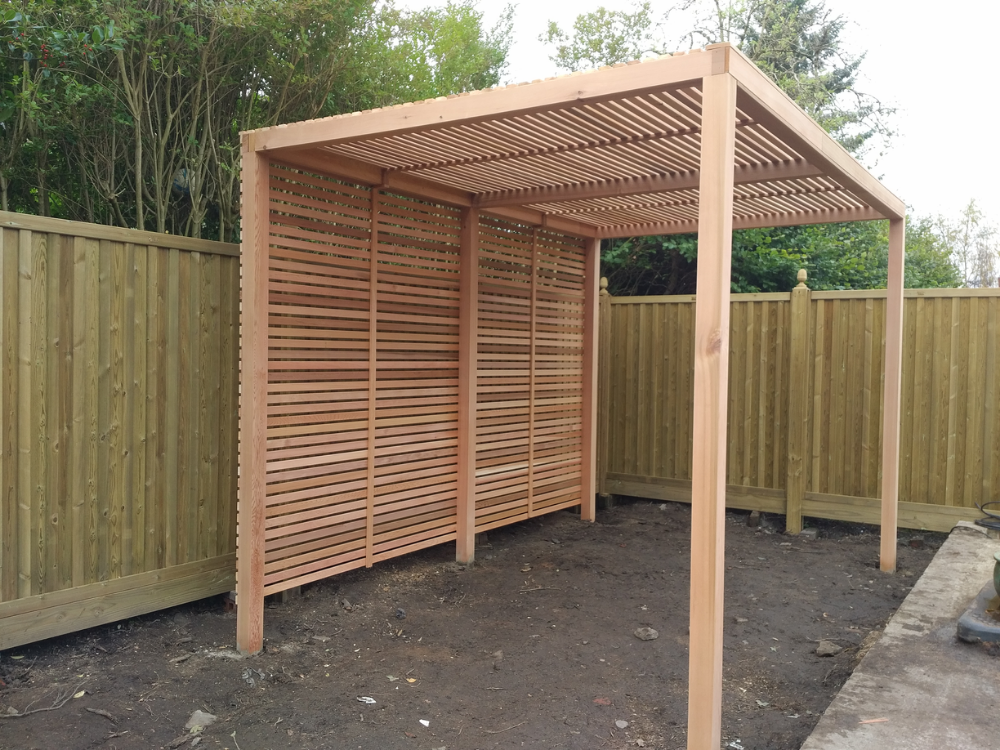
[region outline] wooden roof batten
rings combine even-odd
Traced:
[[[252,131],[244,134],[244,146],[286,165],[454,206],[478,208],[490,215],[588,237],[609,237],[696,232],[700,175],[702,78],[731,75],[737,86],[733,227],[742,228],[903,218],[906,207],[743,55],[726,43],[699,50],[506,87]]]

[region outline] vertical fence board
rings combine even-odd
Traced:
[[[838,505],[840,496],[866,498],[874,503],[880,496],[885,333],[885,293],[877,292],[813,293],[805,324],[805,364],[792,369],[790,354],[791,307],[786,297],[738,295],[731,302],[728,484],[743,489],[732,501],[775,510],[773,491],[788,490],[785,461],[789,450],[790,401],[799,388],[806,392],[805,431],[802,443],[806,505],[828,517],[859,520],[857,506]],[[900,500],[912,504],[908,524],[915,518],[942,528],[952,520],[979,515],[974,504],[994,499],[1000,482],[1000,426],[996,425],[1000,391],[996,368],[998,294],[987,290],[938,290],[907,292],[904,321],[902,441],[900,460]],[[681,497],[679,486],[690,478],[690,447],[691,297],[612,298],[606,308],[609,357],[605,364],[610,428],[604,482],[610,491],[649,492],[653,497]],[[920,505],[938,506],[944,515],[921,511]],[[879,515],[870,509],[864,517],[876,523]],[[644,447],[638,460],[635,446]]]
[[[153,234],[4,213],[8,225],[0,230],[0,623],[0,649],[160,607],[166,595],[172,604],[230,589],[233,581],[235,493],[235,431],[239,263],[232,245],[170,237]],[[176,418],[182,404],[199,403],[203,412],[191,427],[201,439],[184,445]],[[177,519],[196,518],[201,534],[193,544],[177,550]],[[204,255],[195,295],[181,276],[193,255]],[[192,466],[184,451],[196,451],[195,477],[186,472],[188,494],[178,493],[178,474]],[[130,591],[127,608],[100,605],[102,595]],[[196,357],[180,357],[182,332]],[[190,567],[171,568],[188,559]]]

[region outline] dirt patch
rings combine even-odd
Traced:
[[[685,745],[690,511],[688,506],[637,501],[599,512],[595,525],[563,512],[491,532],[474,569],[455,566],[450,545],[320,582],[287,603],[269,603],[265,618],[266,650],[258,656],[242,659],[233,650],[236,617],[213,599],[0,654],[0,713],[50,706],[59,693],[87,691],[58,709],[0,721],[0,749],[103,748],[125,750],[166,747],[185,736],[184,724],[197,708],[219,717],[201,732],[198,747],[255,750],[299,748],[450,750],[498,748],[681,748]],[[723,745],[750,750],[798,748],[871,642],[929,562],[943,537],[925,534],[923,549],[900,545],[898,574],[878,571],[878,539],[870,527],[824,522],[815,542],[776,533],[782,517],[748,529],[744,513],[728,515]],[[844,649],[825,659],[813,654],[821,638]],[[655,628],[658,638],[640,641],[635,630]]]

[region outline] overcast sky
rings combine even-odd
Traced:
[[[859,88],[899,110],[891,123],[898,132],[883,155],[872,154],[864,164],[918,214],[954,216],[974,197],[993,223],[1000,223],[1000,190],[991,178],[1000,174],[1000,103],[1000,86],[996,82],[993,38],[1000,25],[1000,0],[953,0],[933,3],[927,0],[826,0],[826,7],[849,20],[844,35],[848,52],[866,52]],[[550,53],[537,39],[551,19],[568,29],[577,15],[601,7],[625,7],[621,0],[521,0],[515,4],[514,41],[505,83],[543,78],[558,73],[548,57]],[[508,2],[500,0],[478,0],[490,24]],[[399,5],[412,8],[443,4],[443,0],[397,0]],[[685,28],[667,27],[670,38],[681,38]],[[674,2],[653,2],[654,9],[661,13]]]

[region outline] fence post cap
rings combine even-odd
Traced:
[[[798,284],[796,288],[804,289],[807,288],[806,283],[808,277],[806,269],[799,269],[797,274],[797,278]]]
[[[605,277],[601,277],[599,282],[600,290],[600,295],[605,296],[609,296],[609,292],[607,291],[608,283],[608,279]]]

